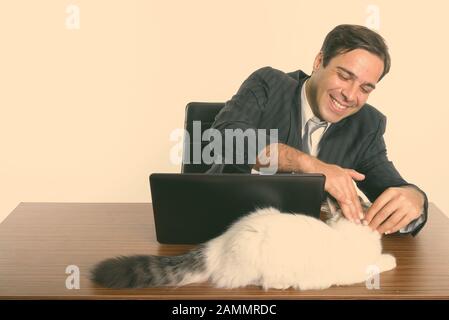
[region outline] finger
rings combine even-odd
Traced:
[[[327,191],[338,203],[344,216],[348,219],[351,220],[351,216],[349,214],[346,202],[346,199],[343,193],[339,189],[332,186],[331,186],[327,188]]]
[[[348,174],[349,174],[350,178],[347,183],[348,183],[350,192],[353,209],[352,208],[354,220],[358,223],[360,223],[363,218],[364,217],[363,212],[358,195],[356,189],[354,180],[362,180],[366,177],[364,175],[352,169],[345,169]]]
[[[351,201],[349,196],[348,195],[348,191],[345,189],[341,189],[333,186],[328,188],[328,192],[333,196],[338,203],[341,209],[344,216],[349,220],[353,222],[354,222],[355,218],[355,210],[352,209],[352,201]]]
[[[341,205],[346,204],[346,205],[350,204],[350,201],[347,200],[345,195],[340,189],[333,186],[329,186],[327,191],[334,197],[334,198],[339,204],[341,208]]]
[[[347,214],[348,219],[354,222],[356,222],[358,219],[358,214],[356,214],[356,212],[353,201],[351,192],[347,185],[344,185],[343,188],[343,192],[345,200],[346,200],[344,204],[345,204],[346,216]]]
[[[356,171],[357,170],[350,169],[346,169],[349,174],[353,180],[360,181],[365,179],[365,175]]]
[[[369,224],[370,224],[372,219],[376,216],[381,209],[392,199],[393,195],[387,190],[387,191],[383,192],[374,202],[367,212],[364,219],[368,225]]]
[[[388,234],[392,232],[392,231],[398,224],[407,214],[408,213],[404,210],[398,209],[383,223],[377,228],[377,231],[382,234],[384,233]]]
[[[352,201],[355,213],[355,216],[358,222],[359,224],[364,217],[363,212],[358,194],[357,193],[354,181],[352,180],[350,180],[350,188],[352,199]]]
[[[364,220],[365,212],[366,209],[365,208],[363,205],[363,200],[359,195],[357,191],[358,190],[356,185],[354,181],[353,183],[353,186],[355,194],[356,202],[356,206],[359,218],[361,222]]]
[[[352,222],[354,222],[354,220],[352,216],[352,212],[351,211],[350,206],[343,203],[341,204],[340,205],[341,209],[343,214],[346,218]]]
[[[380,224],[381,224],[398,209],[398,203],[393,201],[391,201],[386,204],[376,215],[371,221],[369,225],[373,230],[377,230]]]
[[[394,233],[405,227],[413,220],[409,215],[405,214],[403,218],[393,227],[389,230],[385,231],[389,233],[385,233],[388,234]]]
[[[364,217],[364,211],[362,207],[362,205],[360,199],[357,194],[356,205],[357,203],[357,209],[360,221],[363,221]]]
[[[356,191],[354,185],[353,180],[349,177],[346,178],[346,179],[342,181],[345,197],[349,200],[348,203],[351,216],[353,221],[359,224],[360,224],[359,211],[357,207],[357,204],[358,200]]]
[[[352,215],[352,219],[358,224],[362,223],[360,221],[359,212],[357,207],[357,203],[358,199],[353,195],[350,189],[348,190],[351,203],[349,206],[350,206],[351,213]]]

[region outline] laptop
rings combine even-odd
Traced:
[[[324,199],[324,190],[325,176],[320,174],[277,174],[273,175],[241,174],[154,173],[149,176],[157,241],[163,244],[197,244],[205,242],[220,235],[237,219],[257,209],[272,206],[283,212],[300,213],[319,218],[321,204]]]

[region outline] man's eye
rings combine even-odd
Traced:
[[[371,90],[364,88],[362,88],[362,92],[365,94],[368,94],[372,91]]]
[[[343,80],[349,80],[350,78],[340,73],[338,73],[339,78]]]

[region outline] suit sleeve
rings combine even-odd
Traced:
[[[427,195],[417,186],[404,180],[387,156],[387,152],[385,142],[383,136],[386,126],[386,117],[382,115],[377,130],[369,138],[369,140],[360,160],[357,164],[355,169],[365,175],[365,179],[357,184],[360,189],[368,198],[372,202],[389,187],[411,186],[423,194],[425,200],[424,203],[423,213],[420,218],[416,219],[403,229],[401,233],[410,233],[414,236],[419,232],[427,221],[428,201]]]
[[[214,163],[207,173],[249,173],[255,163],[258,152],[262,150],[270,141],[269,136],[257,128],[261,118],[268,98],[268,87],[259,73],[264,71],[264,69],[259,69],[250,76],[241,86],[238,91],[225,105],[216,117],[212,127],[218,130],[221,134],[222,138],[221,159],[221,163]]]

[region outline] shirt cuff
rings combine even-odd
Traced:
[[[424,211],[423,210],[419,218],[416,219],[411,222],[406,226],[398,231],[401,233],[409,233],[413,231],[414,230],[425,221]]]

